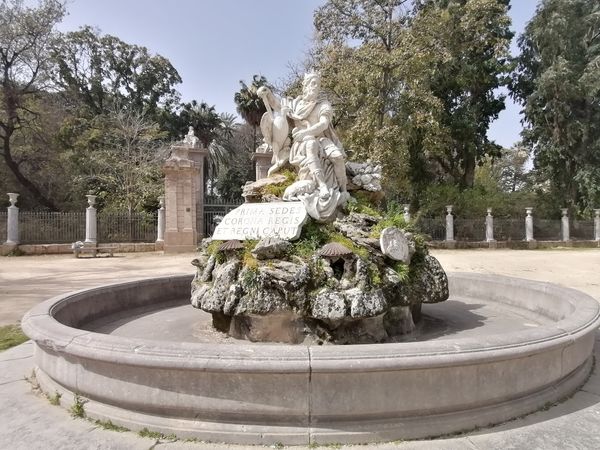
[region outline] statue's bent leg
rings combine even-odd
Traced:
[[[347,180],[345,162],[344,158],[340,153],[339,156],[335,156],[332,154],[329,159],[333,165],[334,171],[340,191],[341,192],[346,192],[347,188]]]
[[[322,167],[320,162],[319,155],[320,148],[319,143],[315,140],[310,140],[312,141],[305,142],[307,159],[306,164],[317,182],[319,190],[319,197],[324,200],[328,200],[330,196],[330,192],[325,180]]]

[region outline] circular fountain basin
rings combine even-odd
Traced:
[[[142,428],[210,441],[246,444],[360,443],[432,437],[499,423],[536,410],[573,393],[591,372],[595,330],[600,322],[600,307],[594,299],[577,291],[545,283],[498,276],[457,273],[449,274],[450,298],[445,304],[426,305],[424,325],[421,332],[400,342],[370,345],[320,346],[261,344],[211,337],[206,316],[188,305],[191,276],[169,277],[109,285],[55,297],[33,308],[22,320],[23,331],[35,342],[36,375],[42,389],[49,394],[62,393],[61,404],[69,408],[76,393],[85,399],[86,415],[138,430]]]

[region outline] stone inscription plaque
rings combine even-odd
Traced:
[[[266,237],[276,237],[287,240],[293,240],[299,238],[303,225],[307,218],[307,212],[302,202],[271,202],[269,203],[246,203],[228,213],[214,231],[212,238],[216,240],[236,240],[259,239]]]

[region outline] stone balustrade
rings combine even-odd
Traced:
[[[512,219],[494,218],[492,208],[487,208],[487,214],[480,219],[465,219],[455,214],[453,205],[447,205],[445,217],[437,219],[429,219],[437,224],[438,232],[434,233],[416,216],[417,226],[426,234],[430,235],[433,245],[439,245],[449,248],[472,246],[495,248],[502,247],[535,248],[540,246],[563,245],[571,246],[600,245],[600,209],[594,209],[594,218],[583,221],[571,221],[568,208],[561,208],[561,220],[545,220],[535,218],[533,206],[526,208],[524,219]],[[17,248],[24,249],[29,242],[23,240],[20,228],[26,212],[19,214],[19,209],[16,205],[19,193],[8,193],[10,203],[5,214],[0,213],[0,233],[5,233],[6,241],[0,235],[0,254],[5,254]],[[96,196],[87,194],[88,205],[85,211],[85,237],[84,244],[90,246],[96,245],[98,241],[97,211],[95,206]],[[165,197],[161,195],[157,212],[156,240],[152,243],[157,251],[163,249],[167,224],[167,208],[165,204]],[[63,241],[58,240],[44,243],[47,248],[61,246],[59,253],[68,252],[67,244],[56,244]],[[407,223],[413,221],[408,205],[403,205],[403,216]],[[508,220],[511,222],[512,235],[508,236],[506,229]],[[41,250],[28,252],[34,254],[47,252]],[[469,222],[470,230],[465,229],[465,222]],[[470,236],[466,236],[468,230],[472,232]]]

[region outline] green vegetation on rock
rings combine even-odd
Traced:
[[[364,259],[368,257],[368,251],[364,248],[356,244],[350,239],[334,229],[332,225],[328,224],[322,224],[310,219],[303,227],[301,235],[299,239],[293,243],[291,254],[299,257],[303,259],[308,259],[323,246],[328,243],[335,242],[339,243],[343,245],[360,257]]]
[[[381,217],[382,213],[374,206],[372,200],[368,194],[364,192],[358,191],[357,192],[353,192],[347,206],[348,211],[351,213],[355,212],[356,213],[365,214],[376,217]]]
[[[288,168],[278,172],[278,174],[286,176],[286,181],[282,183],[278,184],[273,184],[265,186],[262,190],[262,195],[272,195],[281,198],[286,189],[296,180],[297,174],[295,171],[290,168]]]
[[[253,256],[251,252],[255,248],[258,241],[256,240],[247,240],[243,242],[244,246],[242,257],[242,262],[245,267],[252,268],[254,269],[258,267],[258,263],[257,259]]]

